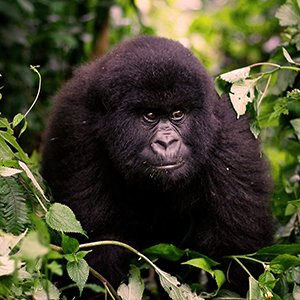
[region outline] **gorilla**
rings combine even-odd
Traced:
[[[227,95],[219,97],[214,87],[214,82],[198,59],[187,48],[175,41],[153,36],[140,36],[121,44],[105,55],[88,64],[76,68],[73,76],[57,94],[46,130],[42,164],[43,174],[51,189],[55,201],[68,205],[74,212],[90,239],[80,241],[119,240],[141,250],[159,243],[171,243],[183,249],[190,248],[217,260],[226,255],[252,253],[273,242],[273,232],[272,219],[269,213],[268,202],[272,188],[272,181],[269,172],[269,165],[263,157],[259,143],[252,135],[249,129],[249,118],[245,116],[237,119]],[[88,263],[116,287],[126,276],[132,256],[127,250],[116,246],[103,246],[94,249],[87,257]],[[230,281],[238,287],[240,278],[229,272]]]

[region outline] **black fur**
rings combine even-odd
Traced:
[[[43,173],[52,190],[55,201],[64,203],[71,207],[92,241],[111,239],[125,242],[140,250],[158,243],[170,243],[183,248],[188,247],[216,259],[229,254],[251,253],[271,243],[273,231],[267,204],[272,186],[267,164],[262,156],[258,142],[249,131],[249,121],[247,117],[237,118],[227,97],[219,98],[214,88],[214,83],[198,59],[187,49],[177,42],[152,36],[142,36],[119,45],[109,53],[89,64],[76,69],[73,78],[66,83],[56,97],[45,137],[45,147],[43,155]],[[181,137],[190,154],[185,159],[184,167],[174,170],[156,170],[148,166],[141,154],[142,150],[149,146],[152,131],[146,130],[141,121],[144,110],[153,109],[164,112],[183,107],[186,112],[185,122],[179,125]],[[87,258],[90,264],[116,286],[126,276],[130,254],[125,250],[116,246],[107,247],[96,248]],[[192,224],[192,234],[185,238]]]

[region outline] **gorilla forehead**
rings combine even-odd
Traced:
[[[183,100],[186,101],[198,101],[202,98],[207,97],[207,93],[214,91],[213,82],[201,63],[192,53],[192,52],[179,43],[171,40],[152,36],[142,36],[126,42],[118,46],[106,55],[97,60],[93,67],[93,80],[91,83],[94,89],[105,87],[105,90],[98,91],[102,96],[107,94],[108,104],[120,104],[120,99],[125,100],[129,94],[134,94],[138,102],[143,102],[143,97],[147,97],[147,105],[151,99],[157,104],[161,102],[165,103]],[[185,98],[188,94],[189,99]]]

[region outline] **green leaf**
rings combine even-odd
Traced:
[[[5,128],[7,132],[11,135],[13,135],[14,132],[9,123],[7,119],[5,118],[0,118],[0,128]]]
[[[67,264],[67,270],[68,274],[73,281],[77,284],[81,294],[85,284],[88,278],[89,272],[89,267],[87,263],[84,259],[80,259],[75,261],[69,262]]]
[[[50,272],[59,276],[62,276],[63,275],[63,271],[62,266],[57,263],[56,261],[52,261],[51,263],[47,265],[47,267],[50,271]]]
[[[24,115],[23,115],[19,113],[13,118],[12,127],[14,128],[20,123],[21,123],[24,118]]]
[[[143,295],[144,287],[144,282],[140,275],[140,269],[133,265],[131,265],[131,268],[129,272],[129,278],[128,284],[127,286],[124,282],[119,287],[117,292],[120,297],[124,300],[137,300],[142,299]]]
[[[295,35],[294,35],[292,39],[291,38],[291,43],[294,43],[295,44],[298,51],[300,51],[300,33],[299,33]]]
[[[146,249],[146,250],[143,251],[143,254],[149,257],[162,258],[167,259],[171,261],[178,261],[185,253],[185,251],[178,248],[170,244],[165,244],[161,243],[161,244],[156,245]]]
[[[90,289],[99,294],[100,293],[105,293],[106,291],[102,286],[95,284],[89,284],[89,283],[85,285],[85,289],[86,288]]]
[[[294,119],[290,121],[290,122],[294,129],[297,135],[299,141],[300,139],[300,118],[296,119]]]
[[[298,209],[300,209],[300,199],[298,200],[288,201],[288,203],[293,205],[294,206]]]
[[[79,249],[79,243],[77,239],[70,237],[66,236],[68,235],[63,234],[62,237],[62,246],[64,253],[69,254],[77,252]]]
[[[28,119],[24,118],[24,124],[20,131],[18,138],[20,138],[20,137],[26,130],[28,125],[27,120]]]
[[[43,245],[39,240],[39,236],[38,232],[34,231],[31,231],[21,242],[21,249],[22,257],[26,260],[34,260],[47,254],[50,250],[50,248]]]
[[[80,234],[86,235],[82,228],[80,223],[76,218],[73,212],[68,206],[58,203],[54,203],[50,208],[48,212],[46,213],[45,218],[48,225],[55,230],[63,232],[82,233]]]
[[[268,270],[264,270],[266,271],[262,274],[260,276],[258,282],[259,280],[259,283],[267,287],[271,290],[273,290],[276,284],[279,279],[276,279],[272,273]]]
[[[293,215],[296,211],[296,207],[294,205],[290,204],[288,204],[285,209],[285,211],[284,215],[287,216]]]
[[[279,118],[281,114],[287,115],[289,114],[289,110],[286,107],[289,103],[287,98],[283,98],[283,99],[277,101],[273,108],[275,110],[270,114],[269,119],[269,121],[273,119]]]
[[[253,121],[250,124],[250,130],[254,137],[257,139],[261,131],[261,129],[258,124],[257,122]]]
[[[286,3],[279,8],[275,16],[279,19],[281,27],[282,26],[294,26],[299,24],[300,22],[299,6],[297,3],[297,1],[289,0]]]
[[[283,244],[276,244],[276,245],[265,247],[261,249],[255,253],[255,256],[264,256],[268,258],[271,258],[280,255],[284,254],[297,255],[300,253],[300,244],[291,244],[287,245]]]
[[[76,257],[75,253],[70,253],[72,254],[66,254],[62,256],[69,262],[73,262],[76,261]]]
[[[26,226],[29,224],[28,213],[26,205],[26,201],[24,195],[24,187],[20,183],[17,178],[11,177],[0,177],[0,197],[2,205],[0,207],[1,211],[5,218],[4,225],[5,230],[10,233],[17,235],[25,231]]]
[[[265,298],[261,289],[260,286],[259,282],[252,277],[249,277],[249,290],[247,299],[250,300],[265,300]]]
[[[224,274],[221,270],[212,270],[211,267],[213,265],[218,264],[210,259],[200,258],[196,258],[194,259],[193,259],[183,263],[181,264],[185,264],[190,265],[195,267],[200,268],[209,273],[215,280],[217,284],[218,288],[215,294],[217,294],[219,290],[226,280],[226,278]]]
[[[34,214],[32,214],[31,217],[36,229],[36,231],[38,234],[38,239],[41,244],[47,247],[51,246],[50,245],[50,235],[47,227],[44,221],[39,218]]]
[[[282,273],[292,266],[300,266],[300,258],[287,254],[282,254],[284,255],[280,255],[274,259],[269,263],[270,267],[270,269],[273,273],[278,274]]]
[[[92,250],[88,250],[90,251],[80,251],[76,253],[76,257],[77,259],[81,259],[85,257],[88,253],[92,252]]]
[[[211,270],[211,266],[210,262],[203,258],[197,258],[190,260],[181,264],[186,265],[190,265],[195,267],[200,268],[206,271],[206,272],[210,272]]]
[[[16,141],[16,138],[13,136],[7,131],[0,131],[0,155],[2,159],[10,159],[14,157],[18,158],[26,163],[30,164],[32,162],[31,161],[28,156],[22,149]],[[6,145],[9,144],[15,148],[18,152],[16,153],[10,150],[10,148]]]

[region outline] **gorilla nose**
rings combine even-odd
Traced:
[[[154,152],[155,153],[161,156],[166,158],[170,158],[174,157],[178,153],[180,146],[180,140],[176,138],[172,137],[172,135],[163,135],[156,138],[151,145],[152,148]]]

